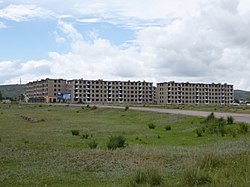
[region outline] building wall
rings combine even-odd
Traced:
[[[47,79],[49,78],[38,81],[29,82],[26,86],[26,94],[29,102],[58,102],[57,95],[60,92],[70,92],[71,96],[71,102],[76,103],[106,104],[108,103],[113,104],[190,104],[231,104],[234,98],[233,91],[233,85],[223,84],[219,84],[187,83],[165,82],[161,83],[157,83],[157,87],[154,87],[152,82],[130,81],[115,81],[93,80],[88,80],[78,79],[67,81],[63,79]]]
[[[213,84],[193,83],[181,83],[169,82],[165,82],[163,83],[157,83],[156,94],[156,98],[157,104],[230,104],[232,103],[234,98],[233,93],[233,85],[223,84],[217,84],[211,83]]]
[[[150,104],[154,103],[155,99],[155,88],[151,82],[147,82],[143,81],[144,82],[136,81],[138,82],[124,81],[114,81],[92,80],[84,80],[72,80],[67,82],[71,91],[72,102],[87,103],[92,103],[103,104],[107,103],[120,104]]]
[[[28,97],[28,101],[31,102],[57,102],[57,93],[59,92],[63,92],[67,91],[66,88],[66,80],[62,79],[50,79],[46,78],[48,79],[44,79],[37,81],[29,82],[26,86],[26,96]]]

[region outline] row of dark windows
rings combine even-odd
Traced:
[[[84,99],[79,99],[75,98],[75,101],[81,102],[85,102],[83,101],[88,102],[150,102],[153,100],[149,99],[90,99],[92,98]]]
[[[112,94],[108,95],[99,95],[83,94],[83,95],[81,94],[77,95],[79,94],[75,94],[75,97],[91,97],[95,98],[104,97],[104,98],[109,97],[115,97],[119,98],[120,97],[124,98],[129,97],[134,98],[132,97],[139,98],[143,98],[141,97],[146,98],[150,98],[153,96],[151,95],[142,96],[136,95],[110,95]]]
[[[166,99],[184,99],[182,100],[189,99],[214,99],[212,100],[216,99],[214,100],[219,99],[233,99],[233,97],[228,97],[230,96],[224,97],[191,97],[185,96],[187,97],[175,96],[170,96],[166,97]],[[160,99],[164,99],[165,97],[161,96],[160,95]]]
[[[185,104],[189,103],[190,104],[201,104],[199,103],[203,104],[201,103],[206,104],[229,104],[232,102],[230,101],[192,101],[194,100],[190,101],[186,100],[185,101],[177,100],[169,100],[165,102],[164,100],[160,100],[160,103],[175,104]]]
[[[119,91],[120,90],[113,91],[109,91],[103,90],[105,91],[101,90],[75,90],[75,92],[84,93],[100,93],[98,92],[103,93],[103,92],[106,93],[133,93],[138,94],[136,93],[142,94],[146,93],[147,94],[152,92],[149,91],[132,91],[134,90],[130,91],[124,91],[126,90],[122,91],[123,90]]]

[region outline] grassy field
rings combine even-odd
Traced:
[[[243,133],[239,124],[225,125],[226,133],[222,135],[208,132],[204,130],[201,137],[197,137],[197,129],[205,127],[204,118],[146,112],[118,109],[106,109],[91,107],[78,107],[35,105],[13,105],[1,104],[0,110],[0,186],[104,186],[226,186],[250,186],[250,135],[249,130]],[[119,136],[126,138],[125,147],[111,150],[106,147],[111,136]],[[97,148],[91,150],[90,143],[97,142]],[[72,136],[72,130],[79,131],[79,136]],[[171,130],[165,130],[168,125]]]

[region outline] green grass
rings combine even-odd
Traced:
[[[203,137],[197,137],[195,131],[201,124],[204,118],[179,115],[175,115],[119,109],[105,109],[99,108],[95,109],[84,107],[52,106],[40,105],[13,105],[1,104],[0,109],[0,186],[126,186],[130,186],[132,180],[137,177],[136,171],[148,171],[147,168],[155,168],[160,171],[161,186],[181,186],[188,185],[183,180],[188,169],[194,170],[194,174],[199,173],[196,169],[198,162],[205,162],[196,158],[206,158],[207,153],[212,151],[214,158],[223,163],[210,169],[201,168],[205,176],[209,175],[210,185],[219,186],[236,186],[249,186],[250,174],[249,168],[250,133],[239,134],[235,137],[226,134],[224,137],[206,133]],[[108,150],[107,144],[111,136],[122,136],[126,138],[125,147],[114,150]],[[20,116],[27,116],[37,120],[34,124]],[[92,140],[98,145],[96,149],[90,149],[89,144]],[[75,129],[79,130],[79,136],[73,136],[71,131]],[[147,125],[151,123],[157,127],[152,130]],[[171,125],[171,131],[166,131],[165,126]],[[89,138],[80,138],[87,133]]]

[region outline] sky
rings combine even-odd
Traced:
[[[0,0],[0,84],[12,84],[25,83],[46,78],[82,79],[127,80],[136,81],[165,82],[169,81],[182,82],[223,83],[233,84],[235,89],[250,90],[250,0],[244,0],[125,0],[42,0]]]

